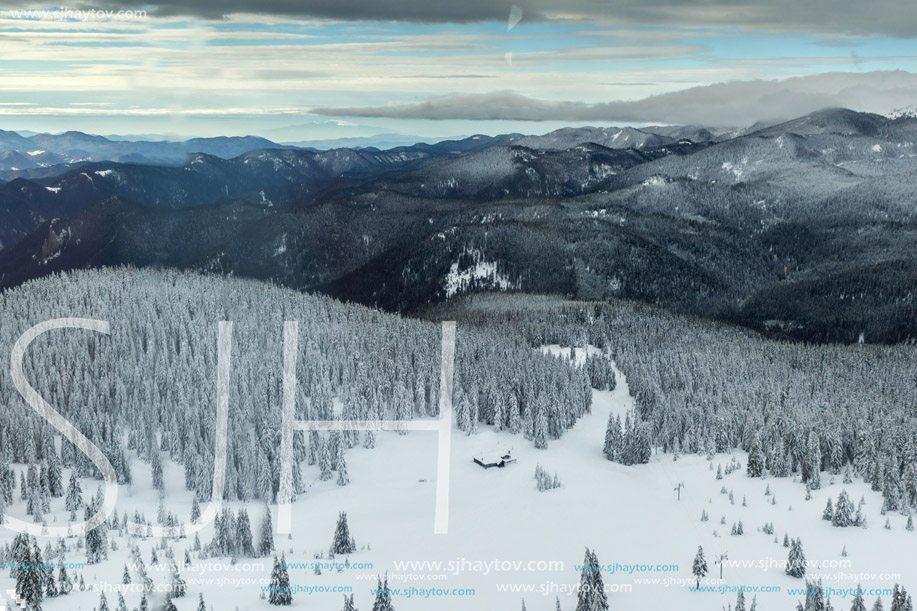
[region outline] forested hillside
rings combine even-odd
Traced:
[[[50,332],[35,340],[26,356],[25,374],[39,393],[106,453],[122,483],[130,481],[131,452],[154,464],[160,460],[160,450],[185,468],[185,485],[202,499],[209,498],[213,465],[216,394],[217,322],[234,322],[227,499],[273,499],[278,489],[283,321],[300,321],[297,411],[298,419],[399,420],[437,416],[439,403],[440,327],[256,282],[184,273],[120,269],[80,272],[31,282],[2,294],[0,346],[7,355],[18,337],[34,324],[59,317],[83,317],[110,321],[110,337],[73,329]],[[460,425],[469,432],[480,422],[494,423],[545,445],[591,409],[587,374],[531,350],[522,339],[511,334],[483,334],[459,326],[456,353],[455,405]],[[5,408],[0,419],[0,451],[5,460],[29,464],[58,464],[50,456],[53,429],[37,416],[14,389],[8,369],[0,379]],[[327,449],[330,454],[321,468],[339,471],[348,447],[373,444],[373,433],[333,433],[295,439],[296,482],[299,487],[298,465],[304,460],[313,465]],[[64,441],[62,465],[86,476],[96,471],[86,456]]]
[[[859,475],[885,496],[885,510],[907,512],[917,507],[917,351],[914,347],[848,346],[817,346],[763,339],[751,332],[690,317],[675,316],[655,308],[630,302],[574,303],[548,297],[486,295],[467,298],[431,311],[432,315],[449,317],[481,330],[512,329],[528,338],[532,345],[597,346],[609,352],[626,377],[635,400],[637,422],[648,425],[653,446],[661,452],[713,454],[739,448],[758,456],[761,470],[748,472],[755,477],[766,472],[779,477],[796,476],[810,489],[820,488],[820,471],[847,478]]]

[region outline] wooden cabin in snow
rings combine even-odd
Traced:
[[[510,452],[507,452],[502,455],[479,455],[472,458],[474,462],[485,469],[488,469],[493,467],[502,468],[509,464],[515,463],[516,459],[512,457]]]

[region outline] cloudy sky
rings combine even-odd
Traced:
[[[530,1],[454,0],[163,0],[155,5],[112,0],[60,7],[30,0],[11,0],[0,11],[0,129],[43,131],[79,130],[107,134],[163,134],[179,136],[257,134],[281,141],[354,137],[393,132],[427,138],[511,131],[541,133],[565,124],[701,123],[731,127],[797,115],[830,105],[882,112],[917,102],[917,3],[886,0],[541,0]]]

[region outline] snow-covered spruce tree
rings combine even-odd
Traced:
[[[40,554],[30,549],[26,535],[21,534],[16,537],[21,537],[25,540],[14,546],[15,552],[14,556],[16,569],[15,574],[16,581],[15,588],[16,595],[24,600],[27,611],[41,611],[41,605],[44,595],[40,565],[42,561]]]
[[[58,573],[58,591],[59,595],[67,595],[72,591],[73,585],[67,572],[65,566],[65,564],[62,560]]]
[[[336,555],[342,555],[354,553],[356,550],[352,543],[352,539],[350,534],[347,520],[347,516],[345,512],[340,512],[337,523],[331,548],[331,552]]]
[[[104,525],[100,525],[86,532],[85,537],[86,560],[87,564],[97,564],[107,557],[107,539]],[[84,519],[89,520],[94,512],[93,506],[86,506],[84,514]]]
[[[49,546],[44,557],[47,558],[47,562],[43,562],[40,567],[41,578],[44,591],[45,599],[52,598],[59,594],[53,571],[52,554]],[[37,544],[35,547],[35,553],[38,553]]]
[[[855,518],[853,505],[849,498],[846,490],[842,490],[838,497],[832,518],[831,519],[833,525],[839,527],[848,527],[855,525]]]
[[[354,595],[352,593],[349,597],[345,595],[344,598],[344,605],[341,611],[357,611],[355,605],[354,599]]]
[[[330,438],[328,442],[322,443],[319,458],[320,478],[323,482],[329,480],[333,477],[332,470],[333,472],[332,453],[330,446]]]
[[[760,477],[764,474],[765,468],[765,458],[761,448],[760,437],[756,434],[753,438],[749,452],[746,468],[747,475],[750,477]]]
[[[250,520],[246,510],[243,506],[239,511],[236,521],[236,532],[235,536],[236,542],[236,550],[237,554],[243,557],[253,557],[256,555],[252,539],[252,534]]]
[[[787,575],[797,578],[804,578],[806,571],[806,559],[802,547],[801,539],[797,538],[791,542],[786,569]]]
[[[534,421],[533,439],[535,447],[539,449],[546,449],[548,446],[548,431],[547,408],[541,401],[539,401]]]
[[[185,596],[187,589],[186,582],[180,575],[178,567],[173,561],[171,568],[170,598],[179,598]]]
[[[64,489],[62,479],[62,472],[60,459],[55,451],[52,449],[48,454],[47,482],[48,490],[51,496],[58,499],[64,495]]]
[[[698,550],[693,562],[692,569],[692,573],[696,579],[697,588],[699,588],[701,580],[708,574],[708,566],[703,551],[702,546],[698,546]]]
[[[600,564],[594,551],[587,549],[585,553],[584,564],[582,570],[576,611],[608,611],[609,606],[604,587]]]
[[[292,602],[292,590],[290,586],[289,576],[287,572],[285,561],[285,557],[282,556],[280,560],[274,555],[274,563],[269,588],[269,604],[277,606],[289,606]]]
[[[863,591],[860,585],[858,584],[855,595],[851,604],[850,611],[867,611],[867,609],[863,595]]]
[[[207,611],[207,608],[203,597],[203,593],[199,594],[199,601],[197,606],[196,611]]]
[[[271,510],[269,506],[265,505],[259,535],[258,552],[261,557],[268,557],[274,550],[274,545],[273,530],[271,514]]]
[[[739,592],[738,590],[736,604],[733,611],[746,611],[745,602],[744,588],[740,587]]]
[[[622,443],[622,437],[620,417],[618,415],[610,413],[606,429],[604,444],[603,449],[603,453],[606,459],[612,461],[616,461],[620,459],[620,450]]]
[[[346,463],[342,454],[338,467],[338,478],[336,482],[338,486],[347,486],[350,482],[350,478],[347,469]]]
[[[821,580],[816,581],[806,580],[806,601],[803,609],[807,611],[810,610],[825,611],[826,605],[826,601],[825,592]]]
[[[376,595],[372,609],[372,611],[394,611],[394,608],[391,597],[391,592],[389,587],[387,573],[384,579],[385,580],[377,579]]]
[[[151,452],[151,462],[153,482],[153,487],[163,493],[164,490],[163,467],[160,453],[157,451]]]

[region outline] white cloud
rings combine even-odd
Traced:
[[[744,126],[756,121],[791,118],[829,107],[847,107],[855,110],[884,113],[912,103],[917,97],[917,74],[901,71],[879,71],[866,73],[830,73],[792,78],[780,81],[764,80],[721,83],[652,96],[641,100],[592,103],[535,99],[512,92],[500,91],[481,94],[461,94],[437,97],[417,103],[370,107],[335,108],[330,107],[312,109],[315,114],[337,116],[441,120],[498,120],[649,123],[698,124],[722,126]]]

